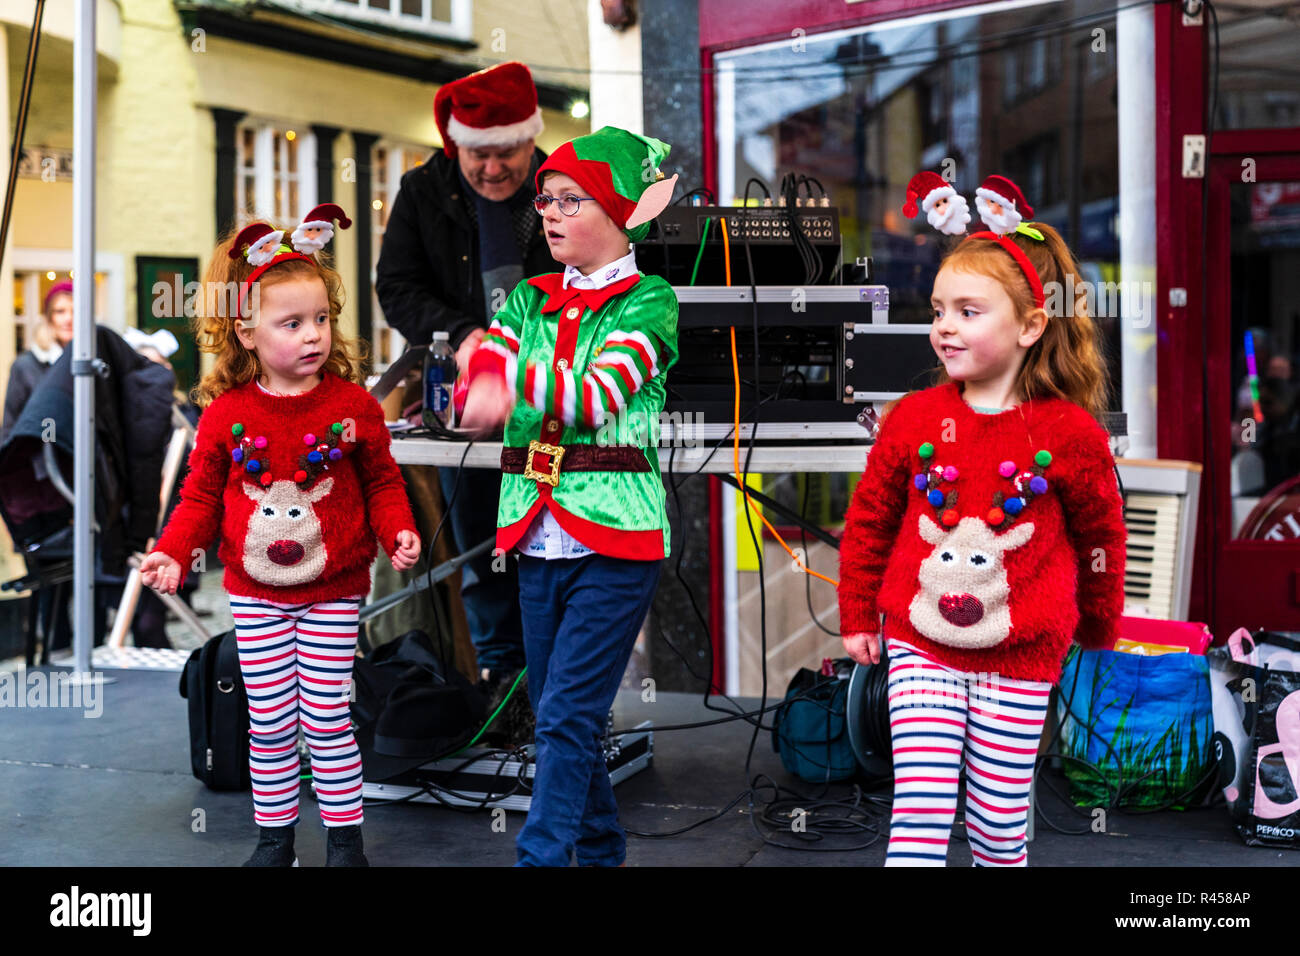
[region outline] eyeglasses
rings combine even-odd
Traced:
[[[557,202],[560,210],[565,216],[571,217],[577,215],[581,208],[580,203],[588,201],[597,201],[592,197],[579,197],[567,194],[561,197],[555,197],[538,194],[533,201],[534,207],[538,213],[544,215],[551,202]]]

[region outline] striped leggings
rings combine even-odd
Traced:
[[[358,625],[360,597],[310,604],[285,605],[231,594],[230,605],[235,624],[241,670],[247,691],[250,715],[250,767],[256,823],[264,827],[294,826],[298,821],[299,775],[298,729],[300,720],[311,756],[312,775],[323,825],[330,828],[362,823],[362,771],[360,754],[351,728],[349,700]]]
[[[888,697],[894,763],[895,785],[886,866],[944,866],[958,798],[959,775],[964,755],[966,771],[966,831],[975,866],[1027,866],[1025,839],[1033,771],[1051,687],[1050,683],[1010,679],[999,675],[955,671],[932,660],[904,642],[888,639]]]

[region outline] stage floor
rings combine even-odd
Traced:
[[[250,794],[207,791],[189,772],[186,702],[177,693],[177,671],[132,669],[106,671],[116,682],[103,686],[101,715],[90,719],[74,708],[6,708],[0,723],[0,866],[236,866],[246,859],[256,841]],[[1039,818],[1028,858],[1033,866],[1294,866],[1300,859],[1294,852],[1246,847],[1235,834],[1222,806],[1182,812],[1110,816],[1106,832],[1072,836],[1055,833]],[[716,813],[743,790],[751,726],[739,721],[701,729],[655,733],[653,765],[615,787],[625,827],[646,831],[672,830]],[[504,833],[490,811],[464,812],[431,805],[378,803],[367,808],[364,831],[366,852],[374,866],[510,865],[522,814],[507,812]],[[881,818],[879,838],[868,849],[811,853],[766,845],[755,831],[745,800],[721,818],[675,838],[629,837],[630,866],[880,866],[884,860],[888,820]],[[616,708],[616,723],[623,729],[648,719],[660,725],[711,719],[698,696],[662,692],[654,703],[643,702],[638,691],[624,691]],[[324,865],[324,837],[310,792],[304,787],[297,847],[303,867]],[[756,744],[751,770],[811,798],[821,789],[785,775],[765,731]],[[1039,786],[1039,808],[1064,827],[1082,830],[1088,818],[1072,815],[1045,787]],[[970,866],[971,856],[964,840],[952,839],[948,865]],[[832,785],[829,796],[847,795],[849,786]],[[844,838],[846,843],[863,842],[862,834]]]

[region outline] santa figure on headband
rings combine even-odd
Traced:
[[[240,235],[247,239],[255,239],[248,244],[247,257],[248,262],[255,267],[269,263],[277,253],[282,242],[284,234],[282,230],[273,230],[267,224],[257,224],[260,228],[254,231],[246,230]]]
[[[983,222],[991,232],[1003,236],[1015,233],[1022,221],[1033,217],[1033,210],[1015,183],[1003,176],[990,175],[976,191],[976,207]]]
[[[317,206],[308,213],[301,224],[293,232],[291,237],[294,250],[305,255],[310,255],[321,251],[325,244],[329,242],[334,233],[333,221],[338,220],[340,227],[345,229],[350,227],[351,221],[337,204],[327,203]]]
[[[925,211],[928,221],[932,227],[947,235],[960,235],[966,231],[966,226],[970,221],[969,207],[966,199],[938,174],[930,171],[921,171],[913,177],[907,186],[907,200],[902,210],[908,218],[914,218],[918,211],[917,201],[920,200],[920,209]]]

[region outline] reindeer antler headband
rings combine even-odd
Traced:
[[[243,257],[256,269],[241,283],[237,315],[242,319],[249,289],[267,270],[285,261],[297,259],[315,263],[311,255],[320,251],[334,235],[333,221],[337,220],[340,228],[350,228],[351,221],[341,207],[331,202],[314,207],[291,234],[292,249],[283,243],[284,230],[276,230],[264,222],[253,223],[241,230],[229,252],[231,259]]]
[[[968,235],[966,239],[987,239],[995,242],[1013,257],[1029,283],[1036,307],[1045,308],[1045,295],[1038,272],[1022,249],[1007,236],[1017,232],[1039,241],[1044,241],[1043,233],[1025,224],[1024,219],[1033,215],[1033,210],[1016,184],[1006,177],[991,174],[976,191],[976,207],[987,229]],[[901,210],[910,219],[918,214],[917,199],[933,227],[947,235],[963,235],[970,219],[968,202],[942,177],[932,171],[921,171],[912,178],[907,187],[907,201]]]

